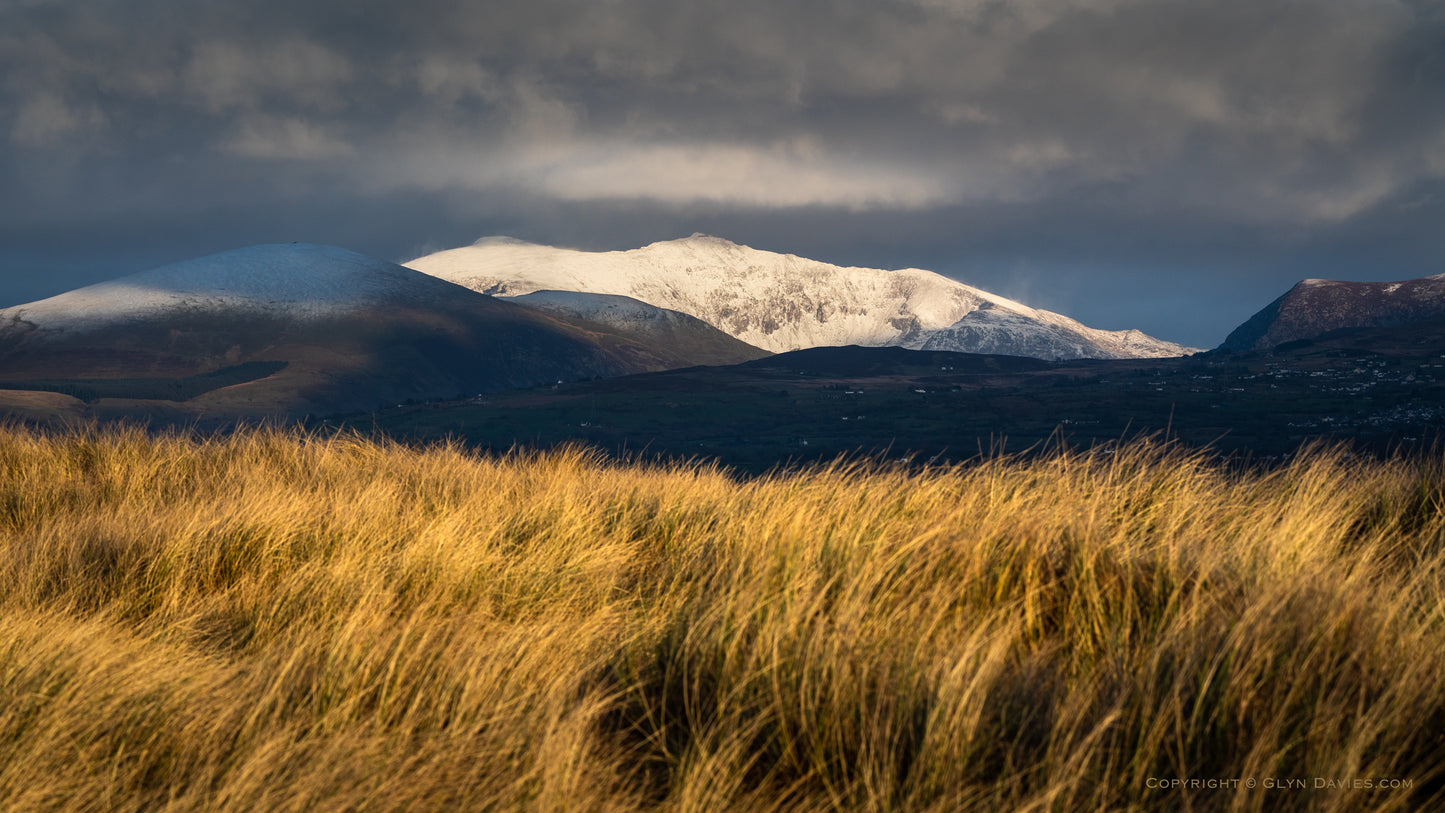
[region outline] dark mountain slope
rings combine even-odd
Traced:
[[[1332,331],[1349,328],[1389,327],[1445,317],[1445,274],[1402,282],[1350,282],[1310,279],[1302,281],[1241,325],[1228,336],[1220,348],[1236,352],[1268,349],[1287,342],[1320,337]]]

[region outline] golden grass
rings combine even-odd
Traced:
[[[1181,450],[1140,442],[1109,456],[1068,453],[917,473],[847,464],[747,481],[704,466],[631,466],[576,450],[482,459],[452,447],[420,450],[373,440],[256,429],[212,440],[98,429],[57,435],[0,429],[0,810],[39,810],[1175,810],[1411,810],[1445,803],[1445,485],[1440,461],[1373,463],[1318,449],[1271,473],[1230,472]],[[1222,788],[1175,786],[1177,780],[1231,780]],[[1384,778],[1409,786],[1355,788]],[[1306,790],[1264,787],[1303,779]],[[1317,776],[1349,787],[1315,789]]]

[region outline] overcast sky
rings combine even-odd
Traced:
[[[701,231],[762,248],[847,264],[925,268],[1110,329],[1137,327],[1160,337],[1207,347],[1300,278],[1399,279],[1445,272],[1445,4],[1436,0],[548,0],[409,0],[0,0],[0,307],[179,259],[261,242],[324,241],[396,261],[496,234],[589,249],[627,248]]]

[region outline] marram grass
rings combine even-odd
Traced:
[[[1445,484],[1441,461],[1374,463],[1319,449],[1269,473],[1230,471],[1176,448],[1140,442],[1110,455],[1065,454],[918,472],[845,464],[747,481],[706,466],[626,466],[579,450],[490,458],[363,439],[258,429],[211,440],[116,430],[52,434],[0,428],[0,808],[7,811],[766,810],[1411,810],[1445,806]]]

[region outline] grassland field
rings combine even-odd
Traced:
[[[1069,452],[918,470],[847,461],[751,478],[706,464],[629,464],[578,448],[484,456],[454,445],[414,446],[352,434],[257,428],[214,437],[93,428],[52,431],[0,426],[0,809],[7,811],[775,810],[946,811],[1407,811],[1445,808],[1445,457],[1369,460],[1318,446],[1271,470],[1227,469],[1203,453],[1144,439],[1104,456]]]

